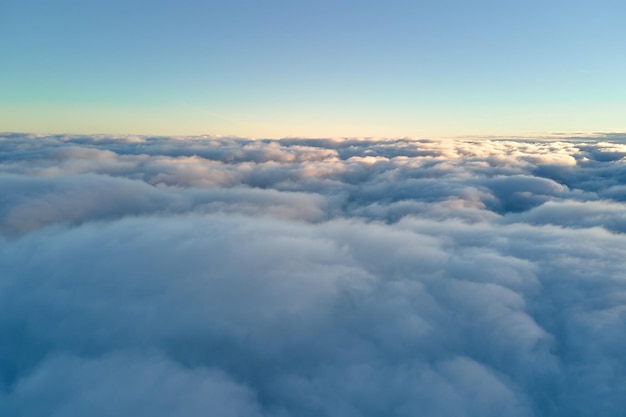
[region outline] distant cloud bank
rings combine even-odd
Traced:
[[[0,134],[0,416],[107,416],[344,417],[371,416],[623,416],[626,381],[626,135],[550,140],[447,140],[289,139],[271,141],[219,138],[165,138]]]

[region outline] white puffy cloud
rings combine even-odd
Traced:
[[[0,139],[0,399],[0,414],[15,416],[211,415],[222,416],[565,416],[621,416],[626,388],[626,335],[625,227],[626,147],[619,137],[573,138],[559,142],[511,140],[458,141],[338,139],[263,141],[223,138],[188,138],[94,137],[6,135]]]

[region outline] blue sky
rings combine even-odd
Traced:
[[[164,1],[78,1],[4,0],[0,1],[0,37],[0,131],[166,134],[210,134],[258,137],[310,136],[417,136],[510,135],[557,132],[626,130],[626,4],[622,1],[386,1]]]

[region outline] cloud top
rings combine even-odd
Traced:
[[[52,136],[36,137],[15,134],[0,137],[0,414],[16,416],[116,416],[336,416],[620,416],[626,391],[625,358],[626,282],[623,278],[626,255],[626,145],[616,137],[581,137],[558,141],[502,140],[460,140],[456,141],[340,139],[261,141],[224,138],[175,138]]]

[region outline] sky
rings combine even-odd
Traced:
[[[544,140],[310,139],[256,140],[237,138],[0,134],[0,415],[15,417],[112,417],[290,417],[451,417],[623,417],[626,394],[626,134]]]
[[[385,1],[292,1],[108,0],[1,0],[0,5],[0,131],[46,133],[182,135],[204,134],[251,137],[441,137],[471,135],[533,135],[539,132],[605,132],[626,130],[626,29],[626,3],[618,0],[570,1]]]

